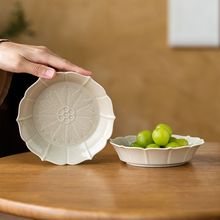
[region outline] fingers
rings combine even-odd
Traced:
[[[55,71],[54,69],[44,65],[36,63],[31,62],[25,59],[23,59],[20,66],[20,72],[24,72],[29,73],[38,77],[42,78],[51,79],[55,75]]]
[[[55,73],[55,69],[67,71],[73,71],[83,75],[91,75],[91,71],[86,70],[58,56],[45,47],[39,46],[35,46],[19,44],[14,43],[10,42],[6,42],[1,44],[0,51],[0,68],[6,71],[15,72],[25,72],[30,73],[39,77],[47,78],[49,79],[53,77]]]
[[[70,62],[65,59],[58,56],[45,47],[38,47],[37,49],[37,53],[35,53],[31,60],[32,61],[46,65],[53,67],[56,69],[61,70],[70,71],[74,71],[83,75],[90,75],[92,74],[91,71],[86,70]]]
[[[56,68],[56,69],[68,71],[73,71],[79,73],[83,75],[90,75],[92,74],[91,71],[86,70],[76,65],[75,65],[68,61],[62,58],[52,54],[48,54],[47,57],[46,62],[45,64],[49,65]]]

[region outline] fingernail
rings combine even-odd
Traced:
[[[49,68],[43,73],[43,77],[49,79],[53,78],[54,74],[55,74],[55,70],[51,68]]]

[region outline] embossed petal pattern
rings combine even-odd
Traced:
[[[67,73],[58,73],[54,79],[50,80],[46,80],[40,79],[27,90],[24,97],[21,101],[19,107],[19,113],[17,119],[21,136],[31,151],[39,156],[42,160],[46,160],[58,164],[77,164],[85,160],[90,159],[105,146],[112,133],[113,123],[115,118],[111,101],[103,88],[90,77],[82,76],[76,73],[69,72]]]

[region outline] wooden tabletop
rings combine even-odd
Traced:
[[[45,162],[41,162],[38,157],[30,153],[25,153],[7,157],[0,159],[0,211],[21,216],[39,219],[63,220],[78,219],[147,219],[155,220],[164,219],[204,219],[220,219],[220,144],[214,143],[210,143],[204,145],[198,150],[191,163],[179,167],[161,168],[142,168],[130,166],[120,162],[112,147],[108,146],[91,161],[85,162],[79,165],[71,166],[58,166]]]

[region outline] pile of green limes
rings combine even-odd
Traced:
[[[151,148],[160,148],[171,147],[175,148],[176,147],[185,146],[189,145],[188,141],[186,139],[180,138],[178,139],[171,136],[172,134],[172,130],[170,126],[166,124],[161,123],[160,125],[159,123],[153,131],[148,130],[144,130],[138,133],[135,142],[131,143],[131,147]]]

